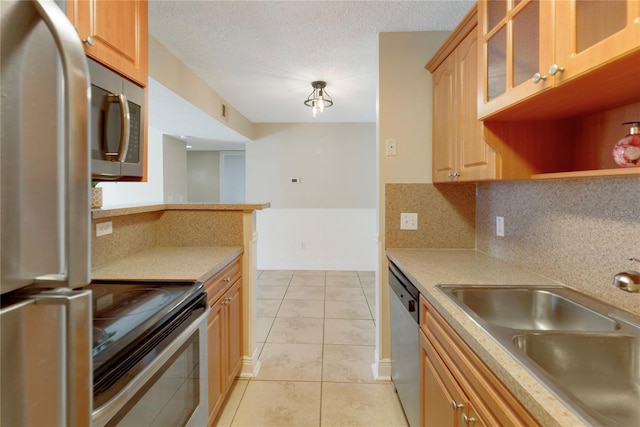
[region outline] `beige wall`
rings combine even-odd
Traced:
[[[213,118],[249,139],[253,139],[253,124],[232,106],[225,101],[222,97],[153,37],[149,36],[149,73],[152,78]],[[222,103],[226,103],[228,114],[226,119],[221,116]]]
[[[183,203],[187,202],[187,159],[185,142],[167,135],[163,135],[163,176],[164,202],[169,203]]]
[[[379,138],[381,183],[431,183],[431,156],[432,90],[431,74],[423,67],[448,36],[449,32],[406,32],[404,33],[380,33],[379,38]],[[385,156],[385,143],[386,139],[395,139],[397,144],[397,156]]]
[[[431,128],[432,106],[431,75],[423,67],[446,39],[448,32],[405,32],[403,33],[379,33],[379,65],[377,150],[378,172],[378,243],[379,251],[378,282],[376,299],[377,303],[376,358],[377,374],[383,376],[390,374],[389,368],[390,363],[389,314],[389,302],[387,266],[385,251],[385,191],[387,183],[431,183]],[[389,157],[385,155],[385,139],[396,139],[397,147],[397,156]]]
[[[263,123],[255,125],[256,137],[254,142],[246,144],[246,200],[268,200],[273,208],[335,208],[339,209],[362,208],[375,208],[376,200],[375,123]],[[299,184],[290,183],[293,177],[301,178]]]
[[[217,151],[187,151],[187,182],[188,202],[201,202],[218,203],[220,200],[220,169],[219,165],[220,153]]]

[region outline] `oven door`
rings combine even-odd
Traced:
[[[102,402],[99,396],[94,395],[93,426],[151,426],[160,425],[183,426],[203,426],[207,424],[208,404],[206,380],[207,376],[207,311],[201,314],[175,337],[170,338],[171,342],[157,354],[151,353],[153,360],[139,362],[145,367],[137,373],[134,367],[118,381],[126,383],[117,393],[106,402]]]

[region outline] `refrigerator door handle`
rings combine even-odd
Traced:
[[[65,410],[67,425],[72,426],[87,427],[91,425],[93,380],[92,355],[92,308],[91,291],[87,290],[76,291],[61,288],[54,290],[41,292],[34,297],[36,305],[60,305],[65,307],[64,345],[66,356],[64,379],[65,383],[61,391],[65,397],[66,406]]]
[[[87,285],[90,281],[90,232],[89,209],[90,174],[89,167],[90,162],[89,149],[89,120],[90,86],[88,65],[81,43],[73,26],[58,6],[52,0],[34,0],[33,5],[53,36],[60,55],[64,80],[65,138],[65,169],[64,237],[65,249],[63,253],[67,287],[75,288]]]

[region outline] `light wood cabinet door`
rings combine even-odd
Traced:
[[[72,23],[76,26],[79,36],[83,42],[84,48],[87,55],[111,68],[142,86],[147,87],[148,63],[148,5],[146,0],[67,0],[67,14]]]
[[[640,88],[637,83],[637,69],[640,56],[640,3],[636,0],[577,0],[545,1],[539,0],[501,1],[479,0],[479,79],[480,95],[478,107],[479,118],[505,120],[524,119],[528,120],[556,118],[592,112],[604,107],[617,107],[637,100]]]
[[[434,350],[421,330],[420,335],[421,359],[422,363],[421,380],[421,426],[426,427],[453,427],[459,424],[461,410],[464,404],[465,398],[462,392],[456,387],[451,387],[451,378],[442,378],[434,364]],[[444,366],[439,369],[446,369]],[[436,359],[435,363],[439,363]]]
[[[478,105],[478,112],[480,118],[534,95],[553,86],[553,80],[548,77],[546,71],[553,62],[553,1],[524,0],[516,2],[480,0],[478,4],[478,24],[480,29],[479,50],[480,54],[479,69],[479,79],[480,97]]]
[[[483,135],[482,123],[478,119],[478,42],[476,9],[473,8],[427,65],[427,69],[432,72],[433,98],[432,178],[434,182],[473,181],[494,179],[500,177],[496,153],[486,142]]]
[[[502,425],[539,426],[535,420],[522,405],[506,388],[495,375],[479,358],[430,304],[421,295],[420,300],[420,312],[421,316],[420,331],[421,389],[421,426],[463,426],[472,425],[476,427]]]
[[[629,52],[640,49],[640,0],[575,0],[573,1],[555,1],[556,20],[555,25],[555,41],[556,53],[555,64],[563,70],[556,73],[556,84],[562,83],[610,61]]]
[[[225,370],[223,353],[220,349],[223,347],[224,337],[224,306],[222,301],[212,305],[208,317],[208,402],[209,413],[208,422],[211,426],[216,415],[223,404],[226,391],[225,388]]]
[[[241,258],[238,257],[204,283],[208,297],[208,302],[210,306],[208,329],[208,375],[209,411],[208,426],[213,425],[242,365],[242,280],[241,276],[242,268]]]
[[[242,361],[242,300],[241,295],[242,285],[242,281],[238,280],[231,288],[224,297],[226,302],[226,317],[225,315],[227,345],[226,356],[226,380],[225,378],[226,388],[226,393],[232,385],[241,367]]]
[[[421,413],[421,425],[425,427],[470,426],[481,427],[486,425],[458,383],[425,334],[421,331],[420,335],[421,343],[421,358],[423,362],[423,391],[421,392],[423,409]]]
[[[434,182],[449,182],[456,169],[456,122],[454,118],[455,88],[455,55],[450,55],[435,71],[432,78],[433,84],[433,127],[432,150],[432,173]]]
[[[483,135],[482,122],[478,120],[477,101],[478,86],[477,82],[478,64],[478,44],[477,31],[472,30],[461,42],[456,49],[456,118],[455,123],[457,158],[456,179],[460,181],[470,181],[494,179],[499,177],[499,171],[496,166],[496,153],[486,142]]]

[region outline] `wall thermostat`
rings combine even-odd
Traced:
[[[291,183],[300,183],[300,178],[298,177],[295,177],[291,178]]]

